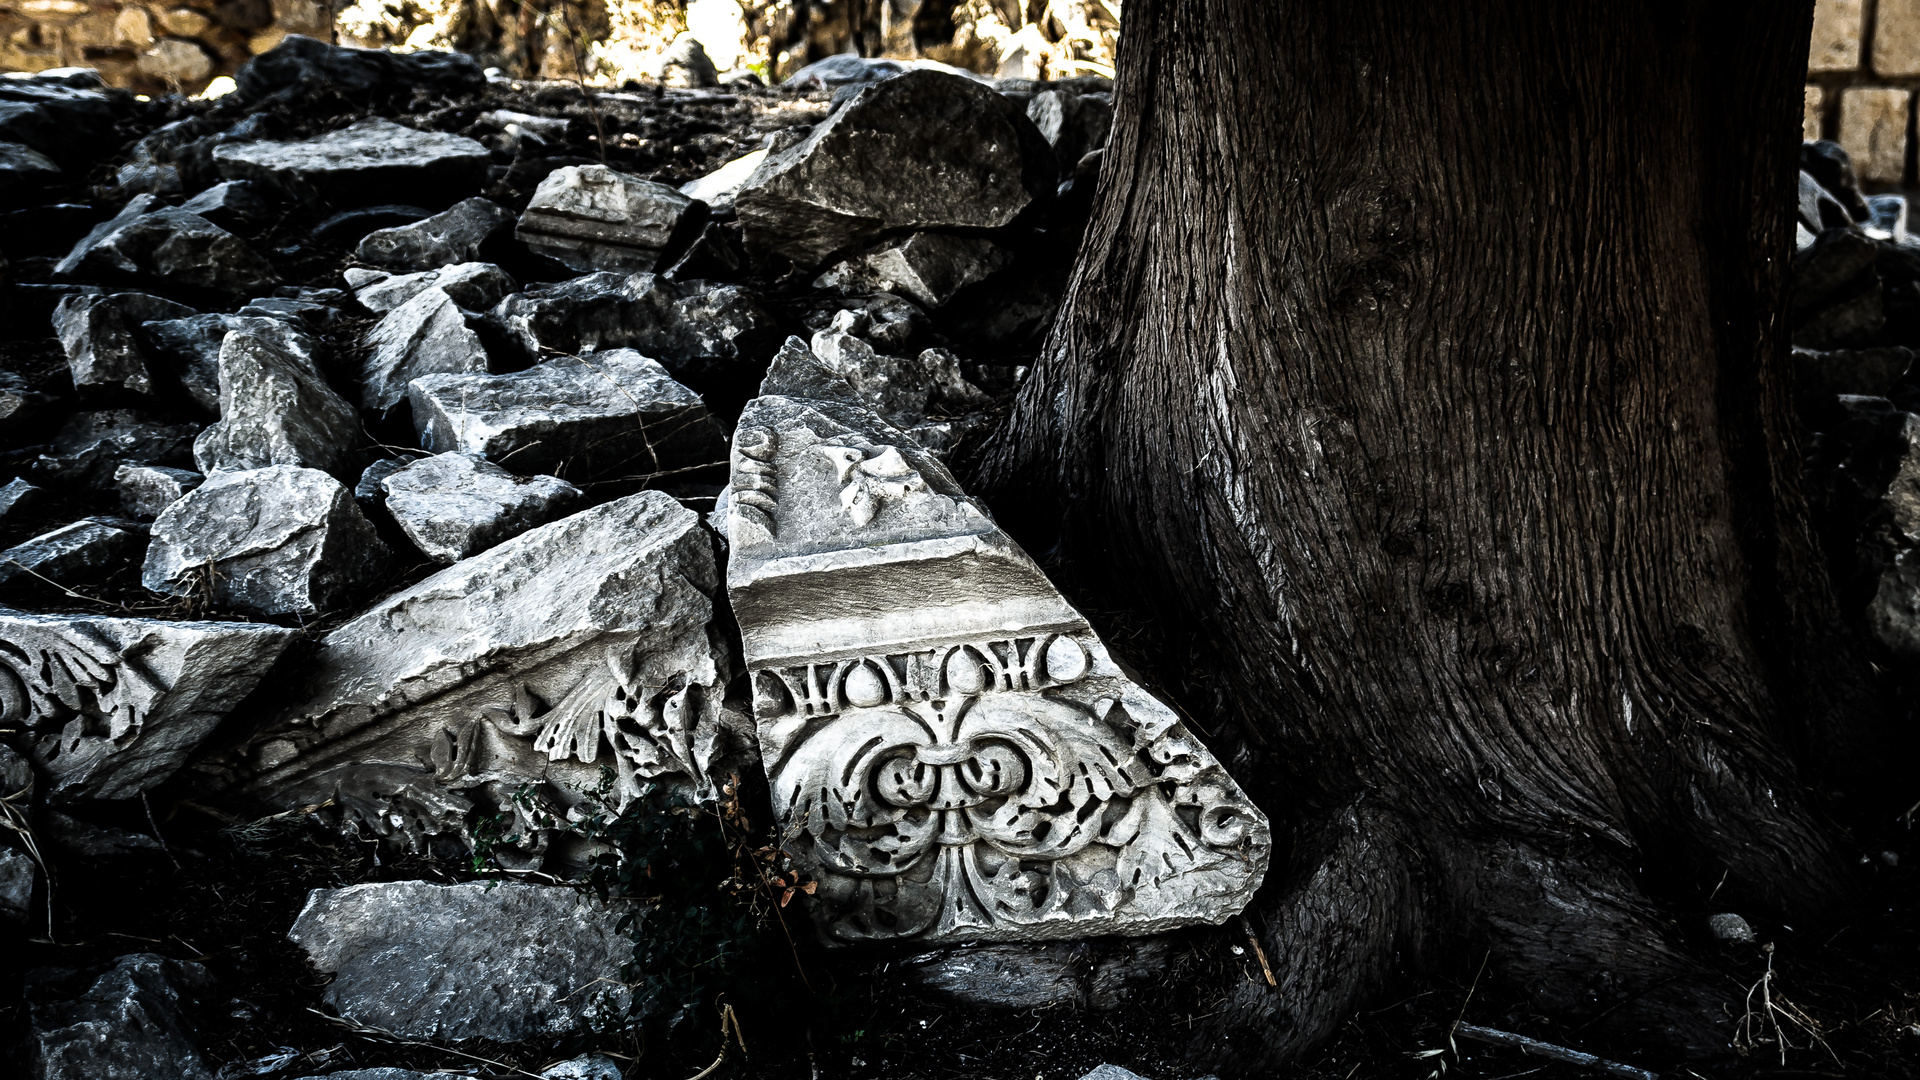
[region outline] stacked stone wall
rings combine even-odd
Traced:
[[[1894,191],[1920,186],[1915,164],[1914,95],[1920,88],[1920,0],[1816,0],[1805,93],[1804,138],[1837,140],[1851,155],[1863,187],[1871,191]]]

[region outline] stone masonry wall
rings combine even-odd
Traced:
[[[1914,162],[1913,94],[1920,89],[1920,0],[1816,0],[1805,95],[1804,138],[1836,140],[1850,153],[1863,188],[1872,191],[1893,191],[1920,185]]]
[[[327,0],[0,0],[0,71],[32,72],[75,66],[97,68],[109,83],[149,92],[198,91],[214,76],[234,71],[250,57],[273,47],[290,32],[327,38],[333,13]]]

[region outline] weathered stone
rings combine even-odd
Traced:
[[[195,1049],[194,1029],[188,1014],[193,996],[211,990],[214,979],[198,964],[143,953],[123,956],[76,999],[63,1001],[33,1000],[40,996],[29,986],[33,1078],[39,1080],[215,1080]]]
[[[135,410],[103,410],[73,414],[35,464],[35,476],[44,484],[68,485],[99,489],[111,484],[120,464],[160,464],[180,466],[192,463],[191,445],[201,425],[163,422]]]
[[[740,189],[767,155],[767,150],[759,149],[733,159],[712,172],[680,186],[679,191],[690,198],[707,203],[715,214],[732,214],[734,207],[734,199]]]
[[[525,787],[533,804],[562,813],[598,787],[604,766],[616,773],[612,801],[622,807],[652,781],[672,782],[711,792],[722,759],[745,748],[745,722],[720,701],[731,667],[726,641],[709,630],[717,581],[712,547],[695,514],[659,491],[644,491],[528,531],[385,600],[325,637],[292,704],[239,748],[232,772],[242,792],[276,807],[335,801],[356,829],[414,850],[426,850],[435,837],[464,838],[474,807],[514,813],[520,858],[537,865],[551,838],[514,794]]]
[[[32,858],[23,852],[7,847],[0,847],[0,926],[16,928],[27,920],[32,899],[37,867]],[[16,794],[18,789],[7,791],[8,795]]]
[[[480,65],[472,57],[456,52],[420,50],[403,53],[335,46],[298,34],[289,34],[269,51],[257,56],[239,71],[231,100],[257,108],[273,104],[290,106],[313,99],[336,96],[356,103],[407,96],[422,88],[443,95],[463,95],[484,92],[487,82]]]
[[[1884,77],[1900,77],[1920,75],[1920,3],[1915,0],[1877,0],[1875,7],[1872,60],[1874,72]]]
[[[174,595],[204,593],[218,607],[262,615],[314,615],[353,600],[381,571],[390,554],[356,506],[348,490],[324,472],[285,464],[260,469],[217,474],[162,513],[154,523],[142,580],[149,590]]]
[[[436,287],[429,287],[394,309],[368,332],[366,342],[370,351],[362,367],[360,403],[368,409],[387,411],[404,400],[412,380],[436,374],[457,374],[489,371],[490,361],[479,336],[467,326],[464,315],[448,293]]]
[[[658,360],[676,375],[691,378],[715,371],[748,366],[756,369],[778,345],[777,322],[750,291],[737,286],[716,286],[700,281],[670,281],[658,275],[597,273],[560,284],[507,297],[488,314],[505,339],[517,344],[528,363],[557,352],[571,354],[630,347]]]
[[[743,277],[751,268],[738,225],[731,222],[709,221],[684,252],[660,275],[668,280],[678,282],[698,280],[728,281]]]
[[[86,519],[69,524],[0,552],[0,584],[35,579],[69,587],[100,580],[138,557],[141,538],[138,532],[103,520]]]
[[[664,55],[659,77],[663,85],[693,88],[710,88],[718,85],[718,72],[702,44],[689,32],[683,32],[676,37]]]
[[[1149,937],[1088,942],[1010,943],[950,948],[908,958],[896,967],[902,981],[917,992],[937,996],[971,1008],[1008,1009],[1063,1007],[1079,1011],[1107,1012],[1129,1001],[1140,988],[1159,980],[1172,951],[1166,939]]]
[[[782,85],[798,89],[836,89],[843,86],[869,84],[891,79],[909,71],[927,70],[963,76],[985,82],[982,78],[970,72],[933,61],[862,57],[848,53],[828,57],[803,67],[786,78]]]
[[[1800,388],[1805,392],[1818,395],[1851,395],[1884,396],[1910,368],[1915,357],[1914,350],[1902,347],[1826,352],[1795,348],[1792,353],[1800,375]]]
[[[1030,206],[1051,199],[1059,172],[1052,149],[1017,104],[972,80],[936,71],[915,71],[869,86],[799,143],[770,154],[738,192],[734,204],[750,251],[761,257],[780,255],[803,267],[817,267],[835,252],[872,242],[884,234],[909,231],[998,228],[1009,225]]]
[[[114,126],[125,113],[126,101],[101,92],[98,86],[77,86],[44,79],[24,80],[8,79],[0,83],[0,140],[23,144],[48,156],[70,172],[112,152],[120,143],[114,136]]]
[[[449,296],[459,308],[484,312],[518,289],[518,284],[497,265],[479,262],[465,262],[439,269],[409,274],[392,274],[371,269],[349,268],[344,274],[354,290],[355,299],[368,310],[378,314],[390,312],[429,288],[438,288]]]
[[[0,487],[0,522],[6,522],[29,511],[44,499],[45,493],[42,489],[31,484],[24,477],[17,477]]]
[[[240,239],[195,214],[176,208],[155,208],[152,195],[138,195],[113,219],[94,228],[54,267],[56,274],[66,278],[101,281],[152,281],[230,293],[244,293],[275,285],[278,279],[271,266]]]
[[[371,520],[375,520],[375,511],[385,512],[386,492],[383,482],[386,477],[420,459],[416,456],[398,456],[376,460],[363,471],[354,489],[355,502]]]
[[[1834,299],[1813,312],[1796,315],[1793,343],[1796,347],[1819,350],[1862,348],[1871,343],[1885,324],[1884,299],[1878,278],[1874,277],[1861,291]]]
[[[1803,141],[1814,141],[1823,138],[1826,96],[1823,87],[1809,84],[1804,87],[1803,100]]]
[[[915,304],[891,294],[881,293],[868,296],[840,298],[804,316],[803,321],[809,331],[818,332],[829,329],[842,311],[855,311],[864,321],[864,329],[859,334],[877,347],[892,348],[903,346],[926,326],[926,313]]]
[[[145,321],[184,318],[198,314],[192,308],[142,293],[122,293],[113,295],[77,294],[64,298],[55,309],[53,324],[67,357],[68,365],[76,390],[85,395],[128,395],[152,399],[159,388],[149,366],[145,345],[136,330]]]
[[[205,478],[199,473],[160,466],[121,465],[115,473],[115,482],[119,490],[122,511],[135,519],[152,520],[167,507],[201,484]]]
[[[1860,67],[1863,32],[1862,0],[1816,0],[1808,67],[1810,71],[1851,71]]]
[[[1105,146],[1111,126],[1112,116],[1111,95],[1103,93],[1081,94],[1062,89],[1053,89],[1036,93],[1027,104],[1026,113],[1049,144],[1054,148],[1061,176],[1069,176],[1082,157]]]
[[[54,161],[30,147],[16,142],[0,141],[0,199],[10,199],[36,192],[59,179],[63,172]]]
[[[815,288],[851,293],[889,292],[903,295],[927,307],[938,308],[962,288],[982,280],[1013,262],[1012,254],[986,237],[963,237],[937,233],[916,233],[906,239],[885,244],[878,249],[838,264],[812,282]]]
[[[1800,167],[1846,208],[1854,221],[1863,220],[1870,216],[1870,211],[1860,190],[1850,155],[1837,143],[1825,140],[1802,143]]]
[[[412,224],[374,231],[361,240],[355,256],[363,262],[398,272],[426,271],[477,260],[488,242],[514,225],[514,215],[485,198],[469,198],[438,214]]]
[[[869,410],[839,375],[816,363],[793,341],[736,427],[729,509],[728,591],[742,634],[774,809],[797,863],[821,884],[813,911],[830,940],[1014,941],[1156,932],[1185,924],[1222,922],[1243,908],[1262,878],[1270,850],[1266,819],[1169,707],[1127,678],[1085,621],[935,458]]]
[[[380,481],[386,493],[385,505],[403,532],[427,557],[447,565],[476,554],[564,514],[584,498],[581,490],[552,476],[519,477],[483,459],[462,453],[447,453],[420,460],[395,471]]]
[[[627,348],[579,356],[560,356],[522,371],[501,375],[434,375],[412,381],[408,393],[422,446],[435,453],[458,451],[480,455],[525,474],[544,473],[587,479],[623,474],[652,474],[724,459],[724,437],[699,396],[673,380],[658,362]]]
[[[195,463],[203,474],[260,469],[275,465],[302,466],[344,478],[358,474],[362,439],[358,412],[331,388],[295,336],[277,322],[274,326],[228,332],[219,352],[220,420],[203,431],[194,442]]]
[[[686,221],[690,229],[700,224],[695,202],[674,188],[621,173],[599,164],[556,168],[538,185],[514,234],[532,250],[579,271],[649,271],[655,269]]]
[[[1800,223],[1815,234],[1827,228],[1848,226],[1853,224],[1853,220],[1844,206],[1821,186],[1811,175],[1803,170],[1799,175],[1799,185],[1798,210]]]
[[[1903,195],[1876,195],[1867,199],[1871,217],[1861,226],[1868,235],[1876,239],[1903,242],[1907,239],[1907,202]]]
[[[1851,157],[1862,180],[1872,183],[1897,185],[1904,180],[1910,92],[1904,90],[1854,87],[1842,90],[1838,141]]]
[[[154,42],[150,47],[140,53],[136,61],[136,67],[141,74],[179,88],[197,88],[205,83],[215,72],[215,61],[198,42],[182,38],[164,38]]]
[[[198,215],[224,229],[231,230],[258,222],[271,211],[273,201],[252,181],[230,180],[218,183],[202,191],[181,205],[181,209]]]
[[[215,148],[213,161],[222,179],[253,179],[298,201],[325,200],[335,204],[368,203],[397,190],[421,196],[429,203],[447,204],[473,194],[485,179],[489,158],[484,146],[468,138],[443,133],[418,131],[375,116],[326,135],[297,142],[231,142]]]
[[[24,377],[14,372],[0,371],[0,421],[12,420],[14,433],[25,434],[21,429],[29,422],[37,420],[46,415],[57,400],[54,395],[34,389]]]
[[[1750,924],[1741,916],[1736,913],[1723,912],[1708,916],[1708,927],[1715,939],[1725,942],[1740,944],[1747,944],[1756,941],[1756,936]]]
[[[1895,656],[1904,659],[1920,656],[1920,555],[1912,548],[1896,558],[1880,575],[1875,592],[1864,613],[1864,621],[1873,638]]]
[[[515,882],[441,885],[416,880],[314,890],[289,934],[317,970],[332,975],[322,1000],[345,1017],[407,1037],[454,1041],[478,1037],[504,1042],[571,1034],[598,1019],[613,1020],[624,1011],[630,996],[617,977],[632,945],[615,929],[622,912],[572,888]]]
[[[624,1073],[617,1062],[605,1055],[591,1054],[558,1063],[542,1071],[540,1080],[623,1080]]]
[[[827,330],[812,335],[811,356],[845,379],[867,405],[888,422],[910,431],[925,423],[932,411],[954,416],[989,404],[989,396],[966,380],[960,371],[958,358],[945,349],[927,349],[914,358],[887,356],[856,335],[865,328],[865,319],[859,312],[842,310]]]
[[[305,333],[282,320],[263,317],[210,313],[182,319],[162,320],[143,324],[142,329],[155,352],[165,358],[164,365],[195,405],[218,417],[220,411],[219,356],[227,335],[233,332],[267,335],[311,361],[314,343]]]

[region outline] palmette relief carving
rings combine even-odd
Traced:
[[[793,338],[775,360],[759,396],[742,413],[734,446],[727,582],[750,676],[756,732],[786,850],[820,883],[810,909],[830,942],[904,938],[926,944],[1154,933],[1182,925],[1222,922],[1245,907],[1264,875],[1271,849],[1267,820],[1171,710],[1127,677],[1082,617],[933,455],[877,415]],[[741,500],[743,489],[769,495],[762,503]]]

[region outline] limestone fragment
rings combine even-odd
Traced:
[[[677,231],[692,213],[691,226],[699,223],[693,209],[699,205],[674,188],[621,173],[601,165],[581,165],[555,169],[539,184],[519,222],[515,235],[531,249],[580,271],[653,271],[670,246]]]
[[[1265,817],[1169,708],[1126,676],[1085,621],[933,456],[871,411],[843,380],[795,344],[779,360],[736,428],[729,499],[729,595],[741,628],[763,761],[768,765],[773,805],[797,862],[822,883],[813,910],[829,940],[1014,941],[1157,932],[1181,925],[1223,922],[1247,904],[1264,873],[1271,847]]]
[[[143,574],[146,588],[173,596],[203,592],[219,607],[261,615],[314,615],[353,600],[379,574],[390,554],[343,486],[324,472],[286,464],[259,469],[218,474],[166,509],[154,523]]]
[[[42,996],[29,987],[32,1066],[36,1080],[151,1080],[161,1076],[173,1080],[215,1080],[197,1051],[187,1005],[195,995],[211,990],[215,982],[202,965],[146,953],[123,956],[80,995],[70,1000],[32,1000]]]
[[[29,483],[24,477],[17,477],[0,487],[0,522],[9,522],[29,511],[44,497],[44,490]]]
[[[56,181],[62,172],[57,163],[35,149],[17,142],[0,141],[0,198],[10,198],[36,191]]]
[[[902,295],[930,309],[942,306],[962,288],[980,281],[1013,262],[1012,254],[986,237],[965,237],[936,233],[916,233],[904,240],[884,245],[879,249],[838,264],[812,282],[815,288],[858,293],[887,292]]]
[[[185,318],[198,314],[192,308],[142,293],[122,293],[113,295],[75,294],[62,299],[55,309],[53,323],[67,359],[74,386],[82,395],[119,394],[151,399],[159,390],[144,344],[136,331],[146,321]]]
[[[344,275],[354,290],[355,299],[365,308],[377,314],[390,312],[429,288],[441,288],[462,310],[485,311],[519,288],[514,280],[496,265],[482,262],[462,262],[437,269],[407,274],[395,274],[363,268],[349,268]]]
[[[366,409],[388,411],[406,397],[409,383],[425,376],[489,371],[489,358],[479,336],[467,326],[465,317],[448,292],[431,286],[394,309],[369,331],[366,340],[371,350],[363,364],[360,401]]]
[[[119,491],[122,512],[136,519],[150,520],[156,517],[167,507],[201,484],[205,478],[199,473],[161,466],[121,465],[114,476]]]
[[[429,850],[438,837],[461,849],[473,810],[512,811],[528,865],[541,861],[549,836],[514,795],[524,788],[533,804],[563,813],[597,788],[604,768],[616,776],[611,798],[620,807],[655,780],[711,791],[721,758],[741,748],[721,698],[731,667],[726,641],[710,631],[717,577],[712,546],[696,515],[662,492],[644,491],[530,530],[385,599],[324,638],[290,704],[242,746],[222,769],[238,792],[280,809],[334,799],[355,829],[412,850]]]
[[[228,332],[219,352],[220,419],[195,439],[194,460],[203,474],[266,468],[273,465],[301,466],[344,477],[356,474],[362,437],[358,412],[334,391],[291,333],[275,322],[272,327]]]
[[[731,160],[712,172],[680,186],[680,192],[690,198],[706,202],[716,214],[733,212],[734,198],[747,179],[756,170],[769,151],[761,148]]]
[[[164,781],[252,689],[295,635],[275,626],[229,622],[178,622],[81,615],[36,615],[0,608],[0,689],[9,698],[8,719],[28,728],[33,754],[56,800],[132,798]]]
[[[44,484],[74,485],[85,488],[103,488],[112,482],[120,464],[191,465],[191,447],[200,425],[163,422],[136,410],[103,410],[73,414],[35,464],[35,476]]]
[[[222,179],[253,179],[297,201],[325,200],[338,205],[375,202],[392,191],[420,192],[444,205],[473,193],[485,179],[489,158],[485,147],[471,139],[443,133],[418,131],[375,116],[331,133],[303,141],[229,142],[214,149],[213,161]]]
[[[678,377],[688,379],[741,367],[756,370],[779,344],[776,321],[754,294],[739,286],[672,281],[648,272],[623,277],[612,273],[597,273],[548,287],[508,296],[488,316],[506,339],[518,345],[528,363],[556,351],[570,354],[629,347],[657,359]]]
[[[503,1042],[571,1034],[598,1019],[613,1020],[626,1007],[628,995],[617,975],[633,947],[615,928],[623,912],[571,888],[520,882],[443,884],[401,880],[313,891],[289,934],[317,970],[332,975],[322,999],[342,1016],[407,1037],[454,1041],[478,1037]]]
[[[579,478],[658,473],[723,460],[725,453],[724,437],[699,396],[671,378],[659,363],[631,349],[616,349],[582,356],[560,356],[513,374],[434,375],[412,381],[408,393],[421,445],[433,453],[456,451],[480,455],[522,474],[543,473]]]
[[[142,324],[142,329],[157,356],[193,403],[216,417],[220,414],[219,356],[227,335],[234,331],[270,335],[282,346],[293,349],[311,362],[314,352],[312,340],[301,330],[277,319],[247,315],[211,313],[176,319],[165,319]]]
[[[467,199],[440,213],[412,224],[370,232],[359,244],[356,255],[362,262],[400,272],[430,271],[453,264],[475,262],[489,241],[513,225],[513,215],[488,199],[475,197]]]
[[[407,465],[384,477],[385,505],[403,532],[427,557],[449,565],[558,517],[584,498],[581,490],[553,476],[519,477],[476,456],[451,451]]]
[[[106,520],[82,519],[0,552],[0,584],[32,578],[62,586],[76,586],[105,578],[138,555],[141,537],[135,529]]]
[[[151,194],[136,195],[116,217],[93,228],[53,269],[62,278],[93,281],[152,281],[229,293],[245,293],[278,283],[272,267],[243,241],[204,218],[180,208],[157,207]]]

